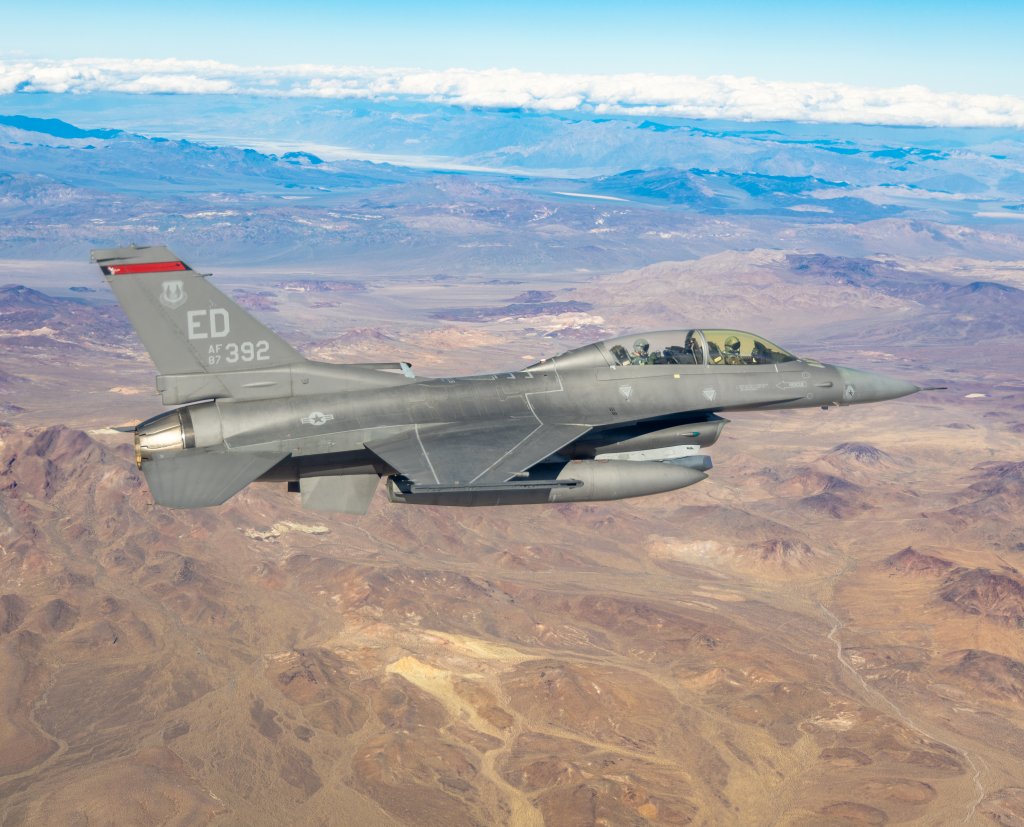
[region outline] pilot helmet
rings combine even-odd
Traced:
[[[737,336],[731,335],[724,341],[724,349],[731,353],[738,353],[740,349],[740,341]]]
[[[633,343],[634,351],[641,353],[647,353],[650,347],[649,341],[644,338],[639,338]]]

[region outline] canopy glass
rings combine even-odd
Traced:
[[[647,365],[668,364],[691,365],[764,365],[795,361],[797,357],[780,347],[759,336],[744,331],[720,329],[692,330],[686,331],[663,331],[606,341],[604,345],[613,363],[620,365]]]

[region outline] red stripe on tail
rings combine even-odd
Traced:
[[[160,272],[179,271],[184,271],[189,269],[183,262],[179,261],[164,262],[112,265],[102,268],[110,275],[119,275]]]

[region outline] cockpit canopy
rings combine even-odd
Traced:
[[[673,364],[700,366],[708,365],[741,366],[776,364],[795,361],[797,357],[780,347],[759,336],[744,331],[721,329],[692,329],[688,331],[659,331],[620,337],[575,350],[558,357],[560,363],[571,365],[593,362],[598,365],[598,352],[606,364],[612,366]]]
[[[772,364],[793,361],[797,358],[778,346],[758,336],[743,331],[716,329],[686,331],[663,331],[635,337],[626,337],[601,343],[615,364],[747,365]]]

